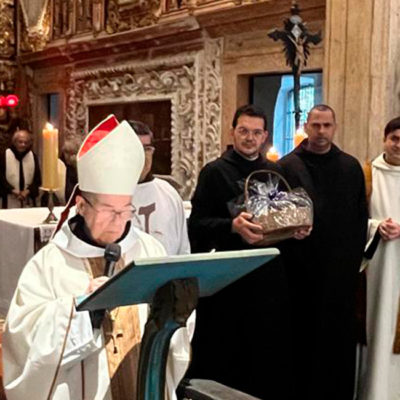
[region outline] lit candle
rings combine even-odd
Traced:
[[[276,147],[272,146],[267,153],[266,156],[268,160],[275,162],[279,159],[279,154],[275,148]]]
[[[302,128],[298,128],[300,129],[297,129],[295,134],[294,135],[294,147],[297,147],[306,137],[307,139],[307,135]]]
[[[46,189],[52,190],[57,189],[59,185],[58,180],[58,129],[52,128],[54,127],[50,124],[48,122],[42,132],[43,146],[43,162],[42,183],[42,187]]]

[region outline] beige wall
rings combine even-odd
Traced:
[[[354,155],[362,162],[377,155],[382,150],[382,131],[387,121],[400,113],[399,100],[399,69],[396,65],[399,59],[399,22],[400,0],[327,0],[325,41],[324,84],[325,101],[336,109],[339,126],[337,141],[344,150]]]
[[[251,75],[274,73],[284,73],[292,71],[286,65],[285,57],[282,51],[282,43],[275,42],[267,36],[268,31],[262,31],[254,33],[248,33],[226,37],[224,43],[222,101],[222,146],[223,148],[230,143],[229,132],[233,115],[237,107],[249,102],[249,97],[248,82]],[[317,46],[312,48],[307,70],[322,69],[324,61],[323,43]],[[311,32],[322,30],[323,26],[321,21],[308,24]]]
[[[338,129],[336,141],[342,149],[356,156],[361,162],[376,156],[382,149],[382,131],[388,120],[400,114],[400,14],[400,0],[326,0],[326,8],[320,4],[314,3],[315,8],[323,9],[325,18],[316,12],[306,19],[311,32],[322,30],[323,42],[316,47],[312,47],[307,69],[323,69],[324,101],[337,111]],[[289,72],[282,51],[282,44],[274,42],[267,37],[268,30],[224,36],[222,103],[222,149],[230,142],[229,131],[233,114],[237,107],[248,102],[248,84],[250,75]],[[303,0],[301,6],[306,9],[312,1]],[[280,17],[280,21],[284,19],[288,14],[284,12]],[[275,21],[276,27],[280,28],[279,22]]]

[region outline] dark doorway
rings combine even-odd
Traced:
[[[114,114],[119,121],[126,120],[135,120],[140,121],[148,125],[154,134],[154,142],[155,150],[153,162],[153,172],[156,174],[167,175],[171,175],[171,103],[168,99],[164,101],[152,101],[124,103],[118,103],[89,106],[89,131],[93,128],[110,114]]]

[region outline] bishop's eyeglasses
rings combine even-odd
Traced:
[[[101,215],[103,219],[108,220],[110,221],[115,219],[118,215],[123,221],[127,221],[132,218],[135,212],[136,212],[136,208],[132,205],[129,209],[118,211],[111,209],[99,209],[94,206],[86,197],[81,194],[81,196],[85,201],[97,214]]]

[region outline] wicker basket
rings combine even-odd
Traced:
[[[263,229],[264,238],[259,242],[255,244],[258,246],[263,246],[278,242],[285,239],[291,238],[297,229],[309,227],[313,224],[313,210],[311,200],[309,206],[292,205],[288,206],[284,206],[277,210],[264,209],[265,213],[258,216],[254,216],[252,221],[261,225]],[[306,194],[303,188],[292,189],[284,177],[275,171],[269,170],[256,170],[247,177],[245,183],[245,204],[247,205],[249,198],[249,192],[248,190],[251,177],[260,173],[268,173],[276,176],[283,182],[286,187],[288,192]]]

